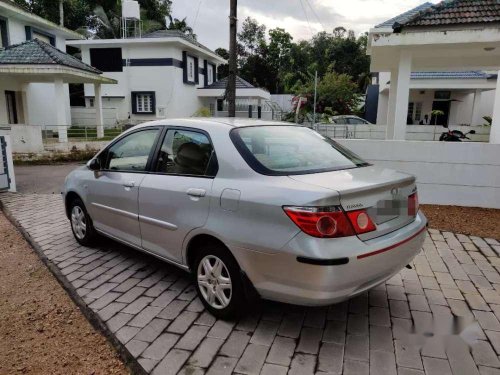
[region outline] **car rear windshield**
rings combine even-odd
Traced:
[[[297,126],[268,126],[245,127],[232,129],[230,136],[233,142],[245,161],[257,172],[267,175],[281,175],[304,174],[347,169],[365,166],[369,164],[353,153],[336,142],[308,128]]]

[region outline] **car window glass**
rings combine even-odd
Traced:
[[[148,159],[158,133],[158,129],[151,129],[143,131],[135,132],[123,138],[117,142],[108,149],[107,154],[105,169],[121,171],[145,171]]]
[[[194,175],[208,175],[207,171],[209,168],[210,160],[213,155],[213,148],[208,138],[205,134],[198,132],[185,130],[173,129],[168,131],[160,149],[160,153],[158,158],[156,171],[169,174]]]
[[[363,166],[368,164],[354,154],[335,142],[309,129],[295,126],[257,126],[237,128],[231,132],[231,136],[238,150],[250,165],[256,167],[258,171],[262,171],[266,174],[281,174],[292,173],[296,174],[309,173],[326,170],[336,170]]]
[[[349,118],[348,119],[349,124],[364,124],[364,123],[361,119],[355,118],[351,118],[353,117]]]

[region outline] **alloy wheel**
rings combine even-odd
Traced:
[[[210,306],[216,309],[222,309],[228,306],[231,300],[232,292],[232,287],[231,278],[227,267],[221,259],[214,255],[207,255],[199,262],[197,273],[197,282],[201,293],[203,297]]]
[[[85,214],[81,207],[77,206],[74,206],[71,213],[71,224],[76,237],[80,240],[81,240],[85,237],[87,229],[86,220]]]

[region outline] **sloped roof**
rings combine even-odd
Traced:
[[[453,25],[476,24],[483,24],[500,23],[500,0],[445,0],[416,14],[404,22],[399,23],[404,27],[436,26]]]
[[[193,37],[187,34],[186,34],[179,30],[170,30],[162,29],[164,30],[159,30],[143,35],[142,38],[181,38],[207,51],[215,53],[207,47],[200,43]]]
[[[410,10],[390,19],[382,23],[375,26],[375,28],[391,28],[396,22],[400,24],[402,24],[410,19],[420,12],[432,7],[433,4],[429,2],[426,2]]]
[[[3,50],[0,50],[0,65],[10,65],[14,64],[29,65],[61,65],[96,74],[102,74],[101,71],[91,66],[84,63],[78,59],[66,53],[59,50],[53,46],[37,39],[35,39],[18,44],[9,46]]]
[[[411,72],[411,79],[487,79],[493,76],[482,71],[449,71],[433,72],[428,71],[424,72]]]
[[[215,82],[208,86],[203,87],[203,89],[225,89],[227,85],[228,77],[227,77]],[[236,78],[236,89],[238,89],[257,88],[251,84],[240,77],[238,75]]]

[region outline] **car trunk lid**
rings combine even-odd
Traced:
[[[416,218],[412,215],[408,215],[408,197],[416,191],[415,179],[412,175],[389,169],[372,166],[320,173],[288,176],[297,181],[338,191],[342,208],[346,211],[352,211],[362,209],[366,209],[369,216],[376,225],[376,230],[357,236],[364,241],[381,236],[396,230],[406,225]]]

